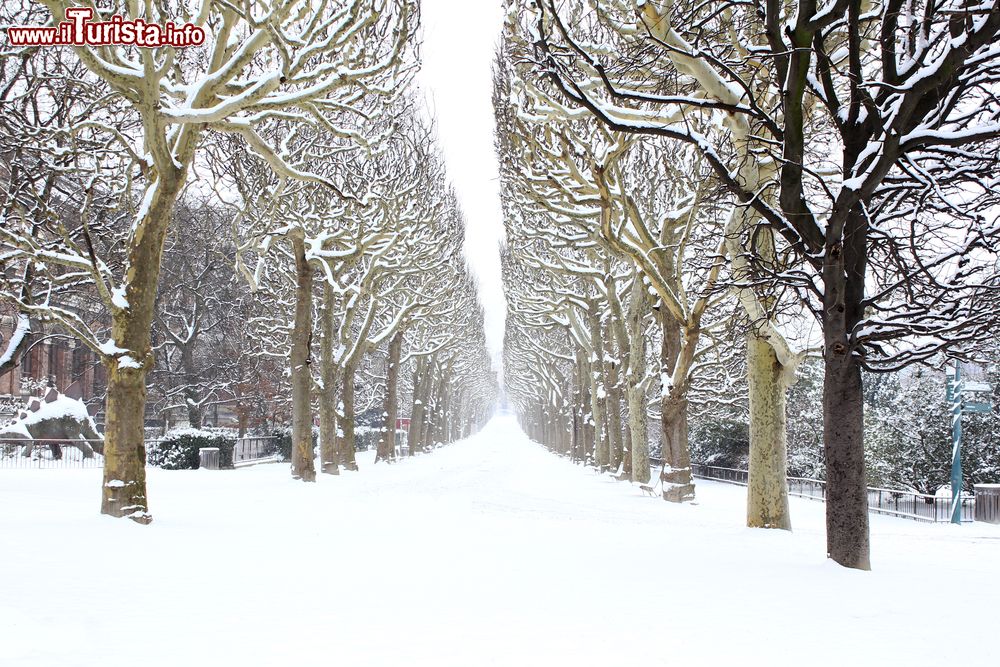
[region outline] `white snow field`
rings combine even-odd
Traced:
[[[928,525],[885,517],[872,517],[873,572],[845,571],[824,558],[823,504],[793,499],[794,533],[744,529],[744,488],[700,482],[698,505],[677,506],[643,495],[638,488],[565,461],[527,440],[510,417],[497,417],[482,432],[466,441],[386,467],[361,458],[362,471],[308,485],[292,481],[285,465],[265,465],[233,471],[149,471],[152,525],[145,527],[98,515],[100,470],[3,470],[0,481],[0,665],[196,666],[201,665],[585,666],[664,665],[998,665],[1000,659],[1000,527],[985,525]]]

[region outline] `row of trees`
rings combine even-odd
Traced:
[[[952,454],[952,406],[946,399],[946,371],[935,367],[915,366],[896,373],[864,373],[865,449],[867,484],[872,487],[908,490],[932,496],[950,483],[950,465]],[[823,480],[826,475],[822,449],[822,432],[815,428],[821,419],[823,370],[821,358],[808,358],[800,365],[796,382],[789,390],[787,400],[787,471],[790,476]],[[714,405],[711,411],[691,426],[691,450],[693,459],[710,465],[746,469],[749,461],[749,439],[746,401],[739,400],[727,405]],[[962,450],[964,487],[968,492],[975,484],[994,483],[1000,475],[1000,412],[963,415]],[[988,355],[989,365],[985,368],[963,364],[963,376],[977,375],[993,384],[992,396],[980,398],[1000,405],[996,353]],[[733,396],[745,395],[745,382],[733,386]]]
[[[973,357],[997,321],[997,174],[1000,167],[1000,110],[994,90],[1000,62],[995,42],[1000,25],[998,4],[870,2],[854,0],[742,3],[510,0],[495,97],[509,245],[506,261],[511,314],[507,340],[507,384],[529,430],[557,448],[592,449],[596,464],[615,466],[621,439],[635,479],[645,478],[647,400],[659,414],[665,499],[692,499],[687,420],[715,407],[745,399],[749,415],[748,525],[789,528],[786,492],[786,396],[803,359],[812,351],[823,358],[821,414],[827,493],[828,555],[845,567],[869,568],[863,370],[885,372],[940,359],[942,354]],[[744,398],[733,394],[741,373],[746,375]],[[743,352],[735,355],[734,332],[742,338]]]
[[[414,397],[410,438],[416,450],[466,433],[483,419],[496,394],[483,341],[483,314],[461,252],[463,220],[427,125],[407,93],[417,64],[418,4],[412,0],[281,1],[239,4],[210,0],[197,3],[111,3],[99,11],[158,23],[191,22],[206,29],[206,45],[182,50],[97,47],[7,49],[2,62],[4,221],[0,233],[3,296],[28,320],[53,322],[94,351],[108,372],[102,512],[147,523],[143,418],[149,381],[169,377],[167,397],[186,406],[193,424],[224,387],[230,395],[253,396],[246,388],[285,367],[288,379],[274,383],[289,397],[293,436],[292,474],[303,480],[315,480],[312,446],[313,407],[318,405],[322,470],[332,474],[354,466],[354,416],[359,385],[368,402],[384,401],[385,424],[379,458],[391,458],[401,387]],[[46,0],[44,7],[6,8],[5,24],[39,25],[61,20],[70,2]],[[233,266],[245,283],[232,281]]]

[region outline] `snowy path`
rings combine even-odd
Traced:
[[[362,472],[305,485],[291,481],[283,464],[234,471],[149,472],[153,525],[142,527],[96,516],[100,470],[0,470],[0,665],[346,665],[522,666],[593,665],[870,665],[933,664],[995,665],[1000,658],[996,610],[1000,592],[1000,528],[989,526],[928,525],[873,516],[873,573],[849,572],[823,559],[822,504],[793,499],[794,534],[742,529],[744,488],[701,482],[698,506],[673,506],[549,454],[526,439],[509,418],[499,417],[479,436],[423,457],[374,468],[362,458]]]

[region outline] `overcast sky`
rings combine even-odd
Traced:
[[[422,0],[423,35],[421,85],[425,92],[431,112],[437,120],[437,131],[446,162],[449,178],[454,185],[466,216],[466,256],[479,281],[481,297],[486,311],[486,332],[488,345],[495,359],[499,360],[506,306],[503,295],[498,247],[503,235],[498,188],[498,176],[493,145],[494,127],[492,104],[492,60],[502,24],[502,2],[494,0]]]

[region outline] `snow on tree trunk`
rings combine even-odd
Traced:
[[[104,449],[104,463],[102,513],[117,517],[127,517],[139,523],[147,524],[153,519],[148,510],[145,475],[144,414],[146,395],[145,372],[141,369],[116,367],[109,371],[106,404],[106,423]]]
[[[204,412],[204,406],[197,389],[199,382],[199,373],[194,360],[194,343],[182,346],[181,353],[181,361],[186,384],[184,393],[189,425],[192,428],[201,428],[203,424]]]
[[[747,527],[791,529],[786,473],[786,414],[787,372],[778,360],[773,347],[765,340],[751,333],[747,337],[747,357],[749,393],[750,431],[750,446],[747,506]]]
[[[152,363],[151,329],[155,311],[155,300],[164,241],[177,195],[184,181],[186,170],[176,169],[160,175],[147,191],[145,201],[149,203],[137,218],[129,252],[124,284],[124,301],[117,304],[112,317],[112,340],[116,349],[114,356],[105,356],[103,360],[108,374],[104,476],[102,513],[117,517],[126,517],[147,525],[152,519],[148,506],[145,478],[144,422],[146,397],[146,375]]]

